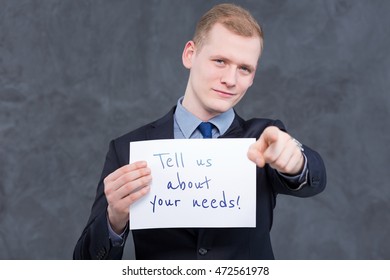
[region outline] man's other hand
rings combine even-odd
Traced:
[[[122,233],[129,219],[129,206],[149,192],[151,180],[151,172],[145,161],[139,161],[119,168],[104,179],[104,191],[108,202],[107,213],[108,211],[108,216],[112,229],[118,234]]]
[[[257,166],[262,168],[267,164],[281,173],[292,175],[296,175],[303,171],[304,163],[304,157],[301,148],[295,139],[285,132],[274,126],[270,126],[265,129],[258,140],[253,144],[250,147],[248,151],[248,157],[251,161],[255,162]]]

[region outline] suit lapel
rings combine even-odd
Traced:
[[[244,132],[245,121],[235,113],[235,117],[231,125],[228,129],[223,135],[219,136],[219,138],[240,138],[244,137],[245,131]]]
[[[163,117],[152,123],[151,123],[147,132],[147,139],[151,140],[164,139],[173,139],[174,137],[174,129],[173,122],[174,122],[173,118],[176,107],[175,105],[164,117]]]

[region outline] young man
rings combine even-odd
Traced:
[[[185,45],[182,57],[184,66],[190,70],[188,82],[184,97],[179,99],[177,105],[164,117],[112,141],[108,153],[89,220],[75,248],[74,259],[121,259],[123,252],[123,248],[129,232],[129,206],[147,193],[153,175],[145,162],[137,162],[129,164],[129,142],[134,141],[157,139],[184,138],[202,138],[202,133],[199,125],[205,122],[212,123],[212,137],[243,138],[255,138],[259,139],[248,149],[248,157],[257,164],[257,198],[256,228],[154,229],[132,231],[137,259],[274,259],[269,233],[272,225],[273,211],[278,193],[303,197],[315,195],[324,189],[326,182],[325,168],[321,157],[286,133],[283,124],[279,121],[264,119],[243,120],[234,112],[233,107],[239,102],[253,82],[263,43],[262,30],[256,21],[246,10],[231,4],[222,4],[214,7],[203,16],[197,26],[194,38]]]

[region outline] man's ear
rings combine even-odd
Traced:
[[[183,65],[188,69],[191,69],[192,65],[192,60],[196,50],[195,43],[192,41],[188,41],[185,46],[183,51],[182,58]]]

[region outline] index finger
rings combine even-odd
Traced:
[[[133,163],[125,165],[119,168],[107,176],[104,180],[105,181],[114,181],[123,175],[130,172],[138,169],[147,167],[147,162],[145,161],[138,161]]]
[[[260,136],[260,138],[256,141],[254,145],[253,145],[258,153],[263,154],[267,149],[267,148],[275,142],[277,141],[278,137],[279,130],[277,127],[271,126],[269,127],[267,127]]]
[[[265,129],[262,134],[261,137],[265,143],[266,145],[266,147],[270,146],[278,140],[279,134],[280,129],[274,126],[270,126]]]

